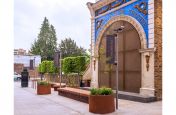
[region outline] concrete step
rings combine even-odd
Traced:
[[[151,96],[147,96],[141,95],[138,93],[126,92],[122,91],[118,91],[118,95],[119,99],[121,99],[133,101],[145,103],[149,103],[152,102],[157,101],[156,97]],[[80,89],[89,90],[92,88],[88,87],[83,87]],[[114,91],[113,89],[114,95],[115,98],[116,96],[115,89]]]
[[[120,91],[118,93],[119,99],[122,99],[134,101],[146,103],[157,101],[156,97],[152,96],[147,96],[141,95],[137,93],[126,92]]]

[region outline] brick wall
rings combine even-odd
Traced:
[[[155,0],[154,3],[154,9],[155,7],[154,14],[154,34],[155,32],[154,38],[155,38],[154,42],[156,49],[155,55],[154,70],[154,74],[155,86],[155,90],[156,88],[155,94],[158,99],[158,100],[162,99],[162,0]]]
[[[15,63],[14,66],[14,72],[18,72],[16,73],[21,74],[22,70],[23,72],[24,65],[19,63]],[[39,74],[36,67],[34,70],[29,70],[31,69],[27,68],[29,73],[29,75],[31,78],[38,77],[39,77]]]
[[[14,72],[18,72],[16,73],[21,74],[22,70],[23,72],[24,65],[23,64],[15,63],[14,66]]]
[[[62,83],[66,83],[68,85],[66,86],[73,87],[79,87],[80,85],[80,83],[79,83],[81,79],[82,76],[74,75],[69,76],[67,75],[62,75],[61,80],[62,78]],[[46,81],[55,82],[59,83],[60,81],[59,75],[58,74],[52,75],[48,74],[44,74],[44,78]]]
[[[34,70],[30,70],[28,67],[28,70],[30,78],[33,78],[40,77],[39,73],[38,72],[36,67]]]

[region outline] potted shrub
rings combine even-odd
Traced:
[[[104,114],[114,112],[115,110],[115,103],[112,89],[111,88],[107,88],[103,87],[105,88],[92,88],[90,91],[91,95],[90,93],[89,102],[89,112],[100,114]]]
[[[41,65],[40,63],[39,66],[38,70],[41,76],[41,80],[45,79],[47,81],[51,83],[51,87],[53,87],[54,83],[51,82],[53,82],[53,78],[56,78],[54,77],[58,75],[55,73],[58,73],[58,68],[54,66],[54,62],[53,61],[49,61],[45,60],[46,61],[42,61]]]
[[[43,80],[43,76],[46,70],[45,63],[44,65],[42,61],[41,65],[40,63],[39,66],[38,70],[40,74],[41,80]]]
[[[38,95],[51,94],[51,84],[50,86],[49,82],[45,81],[38,81],[37,84],[37,93]]]

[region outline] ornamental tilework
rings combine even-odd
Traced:
[[[106,14],[101,16],[101,14],[96,18],[95,16],[95,43],[96,41],[98,36],[103,27],[114,17],[117,16],[130,16],[134,18],[140,23],[144,30],[146,35],[147,47],[148,45],[148,0],[138,0],[134,2],[123,7],[112,12],[109,11],[114,10],[112,9],[104,13],[106,13],[108,14]],[[128,3],[126,2],[130,2],[128,1],[125,2],[127,3],[123,4],[124,5]],[[98,15],[97,13],[96,11],[96,15]],[[111,12],[109,13],[107,13],[107,12]],[[118,1],[120,0],[116,0]],[[106,5],[105,7],[107,7]]]

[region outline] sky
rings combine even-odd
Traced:
[[[48,19],[50,24],[51,24],[55,27],[58,40],[59,44],[61,39],[64,39],[69,37],[75,40],[78,46],[81,46],[87,49],[90,48],[91,32],[91,23],[90,18],[91,18],[89,10],[87,7],[86,3],[89,2],[95,2],[95,0],[15,0],[14,3],[14,47],[15,49],[22,48],[26,50],[30,49],[31,45],[37,37],[39,32],[40,32],[41,25],[45,17],[49,18]]]

